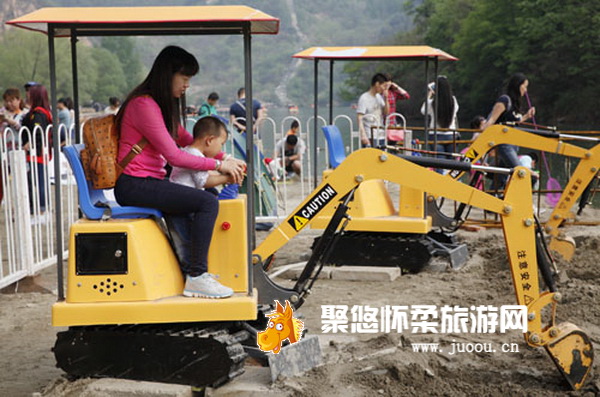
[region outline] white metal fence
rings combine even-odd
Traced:
[[[61,247],[66,258],[67,251],[68,227],[77,217],[76,189],[63,155],[59,156],[63,163],[61,167],[63,175],[58,179],[53,176],[55,156],[51,156],[51,146],[48,138],[50,129],[44,131],[37,126],[33,131],[23,128],[17,132],[8,128],[3,131],[0,141],[0,170],[3,196],[0,205],[0,288],[13,283],[46,267],[56,263],[56,227],[63,227],[65,239]],[[58,180],[63,184],[62,195],[63,225],[56,225],[55,216],[55,185]],[[67,133],[65,126],[61,126],[60,132],[65,138],[65,144],[71,144],[71,134]],[[41,148],[37,148],[36,137],[41,137]],[[23,147],[24,136],[29,144]],[[42,159],[42,164],[38,163],[38,159]]]
[[[16,132],[6,128],[0,137],[0,172],[3,197],[0,204],[0,289],[28,276],[33,275],[40,270],[56,263],[56,254],[55,185],[60,180],[63,236],[62,248],[64,258],[68,258],[69,226],[78,219],[77,188],[66,159],[60,153],[61,177],[55,178],[53,162],[57,156],[50,156],[51,149],[47,131],[36,128],[33,132],[25,128]],[[277,212],[271,216],[258,217],[257,222],[280,222],[298,202],[299,197],[292,195],[289,183],[300,184],[300,197],[304,197],[312,191],[314,162],[313,155],[313,116],[304,121],[294,116],[288,116],[277,121],[271,118],[265,118],[258,123],[255,144],[262,152],[264,157],[273,158],[276,141],[284,138],[292,121],[297,120],[300,125],[300,136],[306,144],[306,150],[302,160],[302,177],[290,179],[284,172],[282,180],[275,183]],[[358,133],[351,118],[341,115],[333,120],[348,137],[347,153],[359,147]],[[327,164],[327,149],[319,127],[327,124],[324,118],[318,117],[317,154],[319,158],[319,173]],[[34,138],[42,134],[42,157],[47,164],[38,166],[36,155],[26,160],[27,153],[38,153]],[[73,127],[68,131],[62,125],[58,135],[64,137],[64,145],[73,143]],[[23,147],[22,142],[26,135],[32,147]],[[45,196],[41,201],[40,194],[45,191]],[[260,157],[256,154],[257,162]]]

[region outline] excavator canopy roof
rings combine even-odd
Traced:
[[[79,36],[119,35],[158,35],[181,34],[230,34],[241,33],[241,28],[245,22],[250,22],[250,34],[277,34],[279,29],[279,19],[255,9],[245,6],[170,6],[168,7],[59,7],[43,8],[7,22],[7,24],[30,30],[48,33],[48,28],[51,24],[55,29],[55,36],[70,36],[70,29],[76,29]]]
[[[312,47],[302,51],[293,55],[294,58],[333,60],[358,60],[362,59],[367,60],[402,58],[408,60],[419,60],[427,58],[437,58],[440,60],[450,60],[455,61],[459,59],[439,49],[427,46],[418,46],[365,46],[343,47]]]

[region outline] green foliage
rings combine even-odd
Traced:
[[[464,122],[477,114],[487,115],[509,76],[518,71],[525,73],[530,80],[529,95],[537,110],[537,121],[544,124],[561,124],[586,128],[600,121],[600,114],[596,110],[599,95],[596,86],[600,79],[600,23],[600,0],[568,0],[559,2],[552,0],[425,0],[408,2],[409,13],[413,16],[414,28],[410,33],[400,32],[392,42],[397,45],[413,43],[425,44],[442,49],[459,58],[459,62],[441,62],[441,72],[448,76],[460,104],[459,116]],[[348,99],[365,90],[365,84],[374,70],[373,65],[362,63],[345,67],[348,77],[342,94]],[[422,80],[400,61],[395,64],[380,65],[378,71],[386,71],[403,78],[398,82],[412,93],[407,78]],[[416,104],[411,104],[409,115],[415,114]],[[423,101],[423,96],[419,95],[418,101]]]
[[[95,88],[92,93],[92,97],[103,103],[107,103],[109,97],[114,96],[122,96],[126,91],[127,86],[123,69],[118,57],[105,48],[97,48],[92,54],[95,65],[98,72]]]
[[[111,53],[115,55],[121,67],[125,83],[123,86],[124,91],[120,92],[116,92],[112,95],[120,94],[118,95],[122,97],[136,86],[144,78],[143,67],[136,45],[134,38],[130,37],[103,37],[101,43],[101,47],[106,49]]]
[[[353,0],[341,2],[333,0],[277,1],[268,2],[261,0],[171,0],[168,6],[195,5],[245,5],[256,8],[280,19],[280,32],[276,35],[257,35],[252,38],[253,58],[254,96],[262,101],[284,105],[276,94],[276,88],[287,82],[287,98],[300,106],[308,106],[313,101],[313,63],[309,61],[295,61],[291,56],[295,53],[312,46],[373,45],[411,27],[411,21],[403,8],[398,5],[398,0],[379,0],[372,2]],[[122,79],[118,68],[104,69],[109,66],[104,62],[99,68],[97,62],[110,59],[103,55],[93,55],[103,48],[116,55],[120,63],[126,86],[126,92],[141,81],[157,53],[167,44],[180,45],[195,55],[200,63],[200,73],[193,80],[187,99],[190,104],[200,104],[211,91],[217,91],[221,97],[220,105],[227,105],[234,100],[237,89],[244,85],[243,64],[243,42],[241,36],[217,36],[149,37],[122,38],[116,37],[89,40],[82,38],[78,45],[80,71],[80,94],[82,102],[95,101],[106,102],[108,91],[122,89]],[[37,0],[36,7],[49,6],[73,7],[78,6],[141,6],[138,0]],[[320,98],[328,99],[328,67],[322,63],[320,73],[321,83]],[[40,51],[31,51],[40,56],[41,64],[47,69],[46,39],[38,33],[28,33],[37,38],[41,44]],[[57,42],[65,43],[65,63],[61,68],[67,75],[71,71],[68,41],[60,38]],[[71,85],[69,77],[59,83],[59,95],[73,95],[69,91]],[[342,84],[344,77],[341,68],[336,65],[336,87]],[[143,6],[163,6],[165,1],[155,0],[144,0]],[[112,91],[110,95],[123,97],[125,93]],[[34,47],[28,44],[19,51],[29,51]],[[19,76],[16,80],[21,88],[23,78]],[[28,59],[26,71],[33,64]],[[85,62],[86,70],[81,67]]]
[[[456,31],[453,44],[450,48],[453,54],[461,58],[456,66],[455,73],[449,73],[463,112],[470,112],[469,118],[476,114],[488,115],[493,103],[500,92],[502,85],[509,73],[519,71],[528,72],[517,65],[518,60],[512,65],[507,61],[518,41],[520,30],[515,21],[518,15],[518,10],[514,0],[498,2],[491,0],[475,1],[474,7]]]
[[[48,60],[47,41],[43,35],[29,33],[21,30],[13,29],[9,29],[5,34],[0,44],[0,51],[3,55],[0,58],[0,80],[3,89],[10,87],[22,87],[25,82],[30,81],[37,81],[44,82],[48,73],[47,60]]]
[[[252,40],[253,56],[254,96],[265,102],[279,103],[276,88],[286,82],[288,99],[303,107],[312,103],[314,62],[305,60],[298,62],[290,58],[293,54],[311,46],[376,45],[425,44],[442,49],[459,58],[459,62],[441,62],[439,72],[448,76],[460,104],[459,118],[466,121],[476,114],[487,114],[507,78],[516,71],[523,71],[530,78],[530,96],[538,111],[538,121],[545,124],[563,123],[587,125],[600,122],[600,115],[594,108],[598,100],[596,85],[600,78],[600,0],[504,0],[378,0],[370,2],[359,0],[262,1],[258,0],[172,0],[169,5],[229,5],[242,4],[257,8],[280,19],[280,34],[254,36]],[[244,84],[243,65],[243,42],[241,36],[206,36],[163,37],[113,38],[82,40],[78,44],[81,100],[106,102],[108,96],[123,96],[142,79],[157,53],[167,44],[180,45],[194,54],[200,62],[200,73],[193,81],[188,97],[189,104],[200,104],[212,90],[220,93],[222,106],[231,103],[238,88]],[[420,117],[419,109],[425,94],[424,65],[419,62],[335,62],[335,101],[354,102],[368,87],[372,74],[381,71],[390,73],[396,81],[410,92],[411,100],[400,103],[400,109],[410,117]],[[0,45],[3,55],[0,59],[0,83],[3,88],[22,85],[25,81],[34,80],[48,84],[47,41],[43,35],[8,28]],[[59,96],[72,95],[69,42],[59,38],[56,42],[57,62],[57,91]],[[318,100],[327,101],[329,94],[329,64],[320,62]],[[40,6],[98,6],[97,0],[38,0]],[[138,0],[106,0],[102,6],[139,6]],[[158,0],[146,0],[143,5],[159,6],[165,3]],[[433,78],[433,64],[428,71]]]
[[[136,51],[133,39],[111,38],[98,47],[91,46],[89,41],[83,40],[77,45],[78,78],[80,103],[84,104],[94,101],[107,103],[110,96],[124,97],[134,85],[139,83],[143,77],[141,61]],[[13,28],[6,30],[0,41],[0,50],[3,55],[0,59],[0,88],[1,92],[10,87],[16,87],[22,89],[25,82],[34,81],[43,84],[50,90],[48,43],[46,36],[39,33]],[[59,38],[55,40],[57,97],[73,97],[70,40]]]

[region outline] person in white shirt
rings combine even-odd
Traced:
[[[121,102],[119,98],[115,97],[110,97],[109,100],[109,106],[105,107],[104,112],[106,114],[117,114],[120,108],[121,104]]]
[[[194,126],[193,131],[194,138],[193,142],[182,150],[199,157],[204,157],[213,158],[222,151],[223,146],[227,140],[227,131],[226,127],[222,121],[215,117],[207,116],[198,120]],[[209,188],[228,183],[233,183],[233,179],[229,175],[221,173],[217,171],[201,171],[178,167],[173,166],[170,178],[171,182],[199,189]],[[221,161],[217,160],[218,164]]]
[[[281,166],[284,167],[290,178],[294,173],[300,176],[302,168],[302,155],[304,154],[306,146],[303,140],[294,134],[290,134],[276,143],[274,151],[274,156],[277,161],[279,161]]]
[[[370,89],[359,97],[357,108],[357,118],[362,147],[369,147],[373,145],[377,147],[385,145],[385,133],[383,119],[384,114],[387,114],[387,103],[383,96],[388,88],[389,84],[388,80],[384,74],[378,73],[372,77]],[[370,142],[372,137],[373,143]]]
[[[450,84],[445,76],[438,76],[435,83],[429,84],[427,101],[421,106],[421,113],[427,117],[428,121],[430,149],[439,153],[452,153],[456,152],[456,145],[455,141],[460,138],[460,134],[456,130],[458,127],[458,122],[457,115],[459,108],[458,102],[452,91]],[[438,101],[437,108],[437,117],[435,117],[436,101]],[[452,158],[442,155],[438,155],[439,158]],[[436,172],[444,173],[441,169]],[[434,93],[437,91],[437,99]]]

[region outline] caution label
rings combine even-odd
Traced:
[[[468,163],[469,163],[478,156],[478,153],[472,148],[466,152],[462,161]],[[462,171],[456,170],[454,170],[450,172],[450,174],[452,178],[456,178]]]
[[[465,153],[465,158],[472,160],[478,156],[478,153],[472,148]]]
[[[328,184],[327,184],[316,193],[312,197],[305,206],[304,206],[289,219],[288,222],[296,231],[300,231],[308,222],[312,218],[334,198],[338,193]]]

